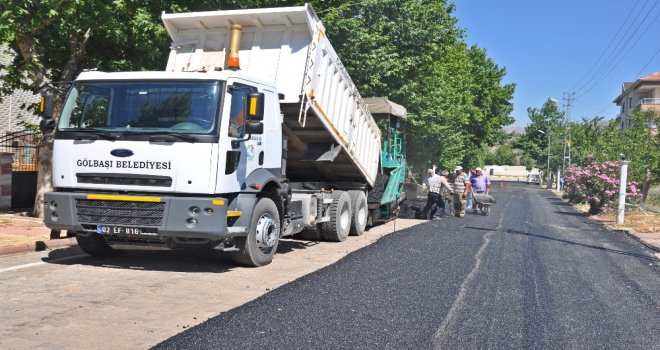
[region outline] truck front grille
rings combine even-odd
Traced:
[[[160,226],[164,215],[165,203],[121,201],[99,200],[76,199],[76,209],[77,219],[79,223],[115,225],[150,226]]]
[[[139,186],[170,187],[172,184],[172,178],[168,176],[148,176],[124,174],[96,174],[85,173],[81,174],[76,174],[78,183],[100,184],[105,185],[120,185]]]

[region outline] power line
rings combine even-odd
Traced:
[[[602,70],[605,65],[609,62],[611,58],[617,51],[622,43],[625,42],[632,28],[637,21],[640,16],[644,13],[644,9],[648,3],[648,0],[647,0],[638,11],[630,22],[627,26],[624,33],[619,37],[611,51],[607,52],[606,56],[593,73],[585,82],[576,89],[572,90],[578,92],[595,79],[599,74]],[[632,15],[633,11],[629,14]]]
[[[620,55],[619,59],[602,73],[597,81],[592,84],[588,89],[578,96],[579,97],[584,96],[601,82],[626,58],[628,54],[644,36],[653,25],[657,19],[660,15],[660,11],[653,19],[650,23],[638,37],[633,41],[631,46],[627,49],[623,55]],[[639,28],[650,14],[648,13],[638,27],[632,34],[636,33]],[[621,48],[625,49],[628,44]],[[630,43],[630,41],[627,42]]]
[[[589,88],[579,96],[582,96],[599,84],[609,73],[625,56],[625,53],[622,57],[621,54],[631,43],[634,36],[644,24],[655,8],[657,4],[656,1],[646,14],[643,19],[639,22],[630,35],[628,35],[632,26],[627,29],[625,34],[621,37],[613,50],[608,55],[597,70],[588,81],[583,84],[575,91],[580,92],[586,88]],[[657,19],[657,14],[654,19],[642,34],[630,47],[626,53],[630,51],[643,36]],[[645,3],[633,21],[635,23],[642,13],[643,15],[646,5]],[[621,57],[617,63],[612,65],[615,60],[620,57]]]
[[[597,66],[601,59],[611,46],[611,45],[618,36],[637,6],[641,0],[637,0],[635,4],[632,8],[628,14],[626,18],[617,30],[614,36],[610,40],[605,48],[591,67],[587,72],[581,79],[577,81],[571,89],[573,92],[575,89],[584,79],[588,77],[596,66]]]
[[[588,80],[578,87],[575,91],[579,92],[586,87],[597,78],[614,57],[620,53],[622,43],[626,47],[630,39],[631,35],[629,34],[636,22],[638,27],[634,29],[637,30],[642,23],[638,19],[644,14],[647,3],[648,5],[648,0],[641,7],[627,27],[625,31],[621,37],[619,37],[613,49],[609,52],[607,54],[604,60],[600,64],[594,73],[590,76]]]
[[[649,60],[640,70],[637,74],[636,77],[637,79],[640,78],[642,73],[655,58],[656,57],[657,57],[660,52],[660,46],[656,51],[655,53]]]
[[[660,46],[656,51],[655,53],[646,63],[635,76],[635,80],[639,79],[640,78],[642,73],[650,64],[660,53]],[[610,104],[609,104],[604,107],[600,108],[598,113],[595,115],[597,116],[604,112],[608,109],[612,107],[614,107]],[[594,108],[594,110],[596,110],[594,107],[587,104],[580,100],[576,100],[576,101],[588,106],[589,107]]]

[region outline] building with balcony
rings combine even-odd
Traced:
[[[660,114],[660,71],[650,75],[640,78],[634,82],[624,82],[622,86],[622,92],[613,102],[621,108],[620,113],[617,119],[620,123],[622,129],[630,126],[631,122],[631,116],[634,111],[638,109],[642,111],[653,110]]]

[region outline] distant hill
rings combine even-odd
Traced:
[[[525,133],[525,129],[526,127],[510,126],[508,126],[503,128],[503,130],[507,133],[512,133],[521,135]]]

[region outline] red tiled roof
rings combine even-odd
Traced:
[[[660,72],[656,72],[652,74],[644,77],[640,78],[640,80],[660,80]]]
[[[657,85],[660,80],[660,72],[656,72],[654,73],[638,79],[634,82],[624,82],[622,86],[622,91],[620,95],[612,101],[618,105],[624,96],[629,90],[634,89],[643,84],[652,85]]]

